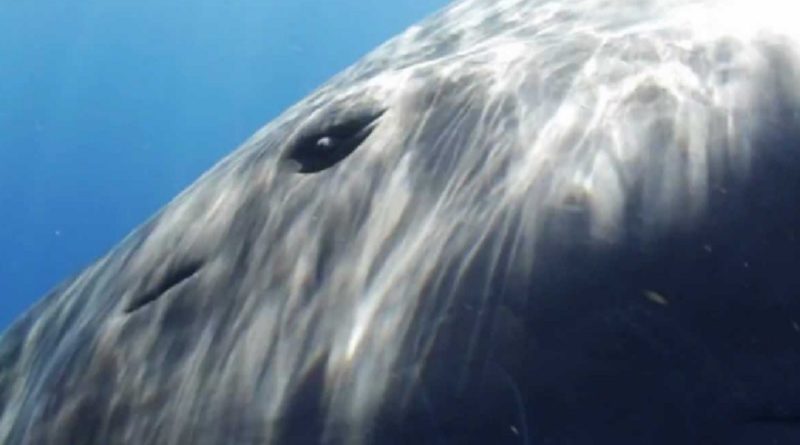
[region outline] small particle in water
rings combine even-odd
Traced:
[[[61,231],[59,230],[55,230],[54,234],[56,235],[54,236],[61,236]]]
[[[645,297],[652,302],[664,306],[668,306],[669,302],[664,296],[654,291],[647,290],[643,292]]]
[[[793,329],[797,332],[800,332],[800,324],[797,323],[799,322],[793,321],[792,322]]]
[[[519,436],[519,432],[517,428],[513,425],[510,425],[510,429],[513,434]]]
[[[706,252],[711,253],[713,249],[712,249],[711,245],[707,244],[706,243],[703,247]]]
[[[748,268],[750,267],[749,262],[745,261],[744,263],[743,261],[743,267]]]
[[[329,137],[326,137],[328,136],[320,138],[317,142],[317,146],[321,148],[326,149],[330,148],[333,144],[333,140]]]

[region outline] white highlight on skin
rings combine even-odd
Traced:
[[[446,264],[463,275],[482,247],[499,256],[499,242],[514,238],[513,264],[522,271],[534,261],[536,241],[550,220],[571,212],[588,214],[588,239],[612,243],[625,233],[625,209],[638,203],[648,232],[657,233],[701,214],[713,196],[713,178],[723,174],[746,178],[753,140],[766,106],[785,91],[770,83],[773,57],[783,57],[786,66],[797,68],[798,29],[785,1],[612,0],[464,0],[385,44],[264,128],[163,210],[150,233],[136,233],[47,304],[31,328],[17,366],[18,378],[6,406],[19,406],[37,395],[44,383],[23,371],[35,366],[58,367],[60,345],[50,357],[32,357],[43,342],[81,341],[46,337],[67,311],[82,311],[73,322],[99,331],[94,360],[119,365],[115,389],[118,401],[157,410],[168,434],[159,443],[183,443],[208,407],[245,406],[272,427],[316,365],[324,364],[324,401],[330,429],[346,424],[353,444],[362,438],[397,374],[402,348],[414,343],[417,363],[425,363],[436,331],[412,333],[411,325],[433,298],[442,298],[434,307],[449,308],[459,283],[441,283]],[[159,365],[150,358],[163,347],[160,323],[170,305],[156,301],[135,328],[115,314],[136,289],[120,294],[114,286],[147,273],[163,274],[170,255],[188,254],[210,259],[197,279],[200,287],[211,287],[235,266],[231,258],[247,249],[251,259],[232,292],[204,296],[193,303],[208,326],[177,365],[180,370],[172,377],[155,378]],[[387,108],[373,133],[355,153],[330,170],[306,177],[281,170],[278,159],[288,142],[330,104],[358,107],[366,98]],[[255,215],[245,244],[231,233],[244,206],[260,204],[264,215]],[[35,420],[31,412],[6,409],[0,418],[0,442],[5,442],[15,423]],[[130,424],[127,441],[145,444],[147,425]],[[212,308],[237,303],[236,318],[223,320]],[[275,440],[274,428],[264,427],[259,442]],[[424,286],[439,283],[442,295],[425,294]],[[54,429],[71,414],[62,412],[51,421]],[[487,274],[499,273],[496,257],[487,266]],[[433,132],[425,126],[436,119],[443,124]],[[215,355],[214,345],[226,345],[225,355]],[[101,281],[89,293],[86,286],[93,278]],[[467,125],[478,112],[479,125]],[[316,269],[325,256],[325,270]],[[214,331],[223,321],[229,328]]]

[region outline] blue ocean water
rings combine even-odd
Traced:
[[[265,123],[371,49],[418,20],[445,5],[449,0],[394,0],[390,2],[366,2],[362,0],[238,0],[234,1],[166,0],[60,2],[37,0],[25,2],[4,2],[0,7],[0,262],[0,331],[59,282],[90,264]]]

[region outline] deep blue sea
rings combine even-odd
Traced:
[[[261,126],[374,47],[446,4],[449,0],[409,0],[375,1],[353,0],[125,0],[114,2],[95,0],[63,2],[34,0],[4,3],[0,7],[0,265],[0,331],[45,294],[50,288],[89,265]]]

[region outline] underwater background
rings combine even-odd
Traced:
[[[96,0],[65,2],[38,0],[0,3],[0,307],[0,332],[51,288],[89,265],[268,121],[379,44],[450,2],[446,0],[400,0],[373,2],[358,0],[148,0],[111,2]]]

